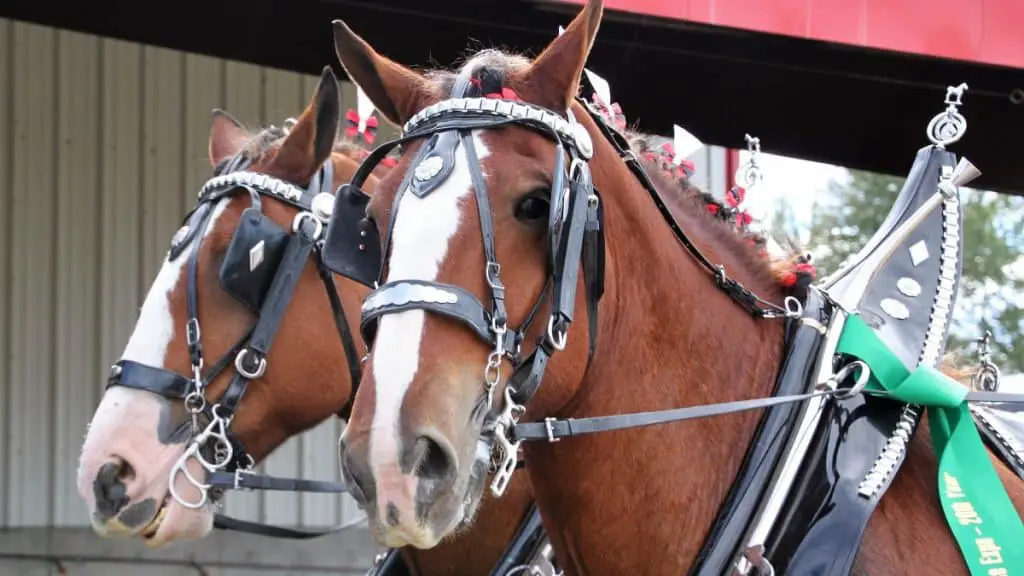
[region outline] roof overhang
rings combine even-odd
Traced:
[[[966,82],[970,87],[961,110],[969,122],[967,135],[950,149],[971,159],[984,172],[974,186],[1024,194],[1024,169],[1019,168],[1024,152],[1019,140],[1024,132],[1024,106],[1011,102],[1010,94],[1022,87],[1021,69],[866,48],[858,46],[678,20],[673,21],[612,11],[607,15],[587,66],[608,79],[625,114],[646,132],[670,135],[673,123],[681,124],[707,144],[742,148],[744,132],[760,136],[764,151],[903,176],[917,149],[926,144],[925,125],[941,108],[946,86]],[[334,54],[330,21],[341,17],[383,53],[403,63],[424,66],[449,64],[465,54],[468,46],[503,46],[535,54],[579,8],[565,1],[509,0],[488,2],[480,0],[368,0],[244,1],[151,3],[100,0],[86,3],[60,3],[41,0],[8,0],[0,4],[0,15],[86,32],[314,74],[327,63],[340,72]]]

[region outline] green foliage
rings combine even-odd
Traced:
[[[1004,373],[1024,372],[1024,299],[1021,295],[1024,288],[1024,198],[973,190],[961,189],[964,212],[963,232],[965,249],[962,280],[948,349],[960,351],[973,359],[976,348],[972,340],[988,329],[994,333],[993,357]],[[819,277],[824,277],[861,248],[886,217],[903,183],[903,178],[850,170],[847,182],[834,181],[816,198],[807,245],[815,254]],[[796,228],[791,207],[784,202],[777,205],[771,228],[772,234],[792,235]]]

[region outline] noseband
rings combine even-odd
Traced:
[[[360,359],[332,276],[321,256],[321,234],[333,204],[333,162],[327,160],[304,189],[268,175],[245,170],[251,162],[241,153],[220,166],[199,191],[197,204],[173,238],[167,261],[176,260],[191,243],[186,269],[188,320],[185,327],[191,366],[190,376],[124,359],[112,365],[106,388],[120,386],[141,390],[183,402],[191,417],[191,442],[170,471],[169,488],[172,497],[185,508],[200,509],[227,489],[252,489],[315,492],[344,492],[347,488],[342,483],[273,477],[251,473],[255,462],[229,428],[250,382],[265,376],[268,353],[306,261],[312,255],[325,288],[345,352],[354,393],[361,377]],[[258,316],[256,321],[238,341],[208,369],[205,365],[198,314],[198,258],[202,239],[218,201],[244,190],[251,196],[251,206],[243,212],[220,269],[221,287]],[[263,525],[217,515],[216,527],[283,537],[308,539],[334,530],[309,531]],[[300,210],[292,222],[290,234],[261,213],[263,195]],[[231,365],[236,369],[229,385],[215,402],[206,396],[207,385]],[[201,495],[197,501],[189,501],[176,491],[175,482],[180,473]],[[187,463],[194,458],[206,473],[205,482],[192,476]],[[338,414],[347,419],[351,398]]]

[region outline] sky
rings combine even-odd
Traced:
[[[815,196],[818,192],[826,189],[830,180],[846,181],[846,169],[832,165],[808,161],[779,155],[775,155],[761,152],[758,162],[764,176],[762,182],[748,194],[745,200],[745,206],[755,219],[763,220],[772,213],[775,201],[779,197],[785,197],[792,207],[798,223],[803,227],[809,225]],[[740,154],[740,165],[745,165],[749,159],[749,153],[743,149]]]

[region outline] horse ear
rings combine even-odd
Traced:
[[[562,34],[556,37],[532,63],[527,73],[528,85],[537,87],[534,96],[541,104],[553,110],[567,110],[578,91],[581,75],[598,30],[603,10],[603,0],[589,0],[584,8],[569,25]]]
[[[309,179],[331,155],[336,140],[340,118],[339,85],[329,65],[325,66],[315,95],[310,103],[298,119],[281,145],[278,152],[272,161],[275,170],[290,180],[300,182]]]
[[[212,122],[208,147],[208,154],[211,165],[215,167],[228,158],[235,155],[245,144],[248,140],[248,134],[242,124],[225,111],[218,109],[214,109],[212,115]]]
[[[424,99],[429,93],[427,82],[420,74],[379,54],[364,40],[356,34],[342,20],[333,20],[333,26],[336,55],[349,78],[367,95],[384,118],[390,122],[400,126],[419,110]]]

